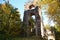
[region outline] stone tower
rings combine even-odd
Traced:
[[[31,2],[29,2],[24,5],[25,7],[24,16],[23,21],[24,23],[27,27],[28,28],[28,26],[29,22],[28,21],[32,15],[35,15],[36,25],[36,36],[40,36],[39,35],[41,36],[41,19],[39,13],[39,7],[36,5],[35,5],[37,1],[38,0],[34,0]],[[28,32],[28,29],[26,31]],[[28,33],[26,34],[28,35]]]

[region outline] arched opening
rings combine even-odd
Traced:
[[[30,23],[28,23],[32,25],[30,25],[31,27],[31,35],[35,35],[35,26],[36,22],[35,19],[35,15],[32,15],[30,18]]]
[[[35,19],[35,15],[32,15],[32,18]]]

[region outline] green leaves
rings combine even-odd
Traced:
[[[18,10],[17,12],[18,8],[14,8],[11,4],[5,3],[6,4],[1,4],[0,7],[1,11],[0,9],[0,19],[3,21],[0,23],[1,27],[0,25],[0,31],[2,31],[2,30],[6,33],[4,34],[15,36],[15,35],[19,35],[20,29],[21,22],[20,24],[21,21],[19,12]]]

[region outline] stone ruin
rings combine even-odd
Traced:
[[[35,16],[36,24],[36,36],[40,35],[41,37],[41,26],[40,22],[41,24],[41,19],[39,13],[39,7],[37,5],[36,8],[33,4],[29,6],[29,10],[25,10],[24,12],[24,16],[23,21],[26,26],[27,24],[27,28],[29,23],[30,22],[28,22],[31,16],[32,18],[33,14]]]
[[[36,33],[36,37],[37,36],[43,37],[42,36],[44,37],[47,33],[46,34],[47,30],[43,28],[45,27],[42,26],[43,23],[42,22],[41,12],[39,12],[40,10],[39,11],[39,6],[33,4],[36,4],[32,2],[33,3],[29,3],[25,5],[25,8],[23,21],[26,26],[27,26],[27,30],[26,31],[28,32],[28,29],[29,25],[28,27],[29,23],[30,22],[28,22],[30,18],[34,15],[35,17],[36,24],[35,22],[36,26],[36,31],[35,29]],[[49,34],[50,36],[48,36],[47,37],[48,40],[50,40],[50,37],[51,35]],[[53,35],[52,36],[54,37],[54,33],[52,33]],[[53,37],[52,40],[55,40]],[[37,3],[36,0],[35,2]],[[27,32],[27,36],[28,34]],[[45,38],[43,39],[45,40]],[[41,31],[41,29],[42,29],[42,30]],[[45,32],[45,30],[46,30],[46,31]]]
[[[26,31],[28,32],[27,30],[28,30],[28,24],[30,23],[28,22],[30,18],[34,15],[35,16],[35,21],[37,22],[35,23],[35,32],[36,32],[35,34],[36,34],[36,36],[40,36],[41,37],[44,36],[44,33],[43,32],[45,31],[43,30],[44,29],[42,25],[42,22],[41,21],[43,20],[41,19],[41,11],[40,11],[40,6],[37,5],[37,2],[38,0],[34,0],[30,2],[30,1],[23,6],[25,7],[25,11],[24,11],[24,18],[23,18],[23,21],[25,25],[27,25],[27,30]],[[42,30],[41,29],[42,29]],[[28,34],[28,33],[27,34]]]

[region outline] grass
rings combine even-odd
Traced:
[[[4,34],[0,34],[0,40],[43,40],[43,39],[40,38],[40,37],[36,37],[36,36],[30,36],[30,37],[17,37],[17,36],[16,37],[12,37]],[[45,39],[44,40],[45,40]]]
[[[17,37],[12,39],[13,40],[40,40],[40,38],[34,37],[28,37],[20,38],[22,37]]]
[[[40,38],[35,36],[29,37],[10,37],[6,35],[0,34],[0,40],[40,40]]]

